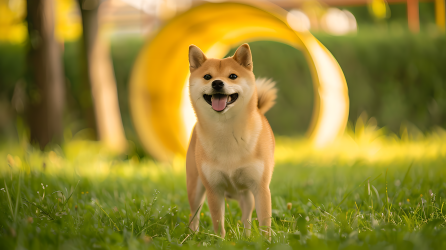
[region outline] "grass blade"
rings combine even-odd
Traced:
[[[254,222],[256,221],[251,220],[250,222],[248,219],[248,223],[251,225],[252,231],[250,232],[254,231],[256,233],[254,234],[260,235],[260,232],[258,228],[256,223]]]
[[[238,238],[238,234],[237,236],[236,232],[232,226],[232,225],[229,219],[227,218],[226,217],[227,226],[229,227],[229,231],[231,231],[234,235],[236,238],[237,240]]]
[[[68,197],[65,201],[62,206],[65,206],[69,200],[76,189],[80,181],[81,180],[79,180],[75,187]]]
[[[15,222],[15,218],[12,205],[12,201],[9,193],[8,187],[7,187],[5,179],[4,180],[4,184],[8,200],[8,206],[10,210],[11,214],[12,217]]]
[[[168,241],[171,242],[172,242],[169,230],[169,226],[166,226],[165,229]]]
[[[16,198],[16,202],[14,214],[14,220],[16,220],[18,211],[20,196],[20,190],[21,184],[20,186],[21,180],[21,175],[19,172],[18,186]]]
[[[368,178],[356,187],[352,188],[344,197],[341,201],[336,207],[335,210],[342,204],[351,193],[363,185],[368,181],[369,181],[370,177],[368,177]],[[380,173],[378,176],[374,178],[371,182],[375,181],[377,179],[382,175]]]
[[[393,195],[392,201],[394,201],[396,196],[398,195],[397,199],[401,199],[401,191],[405,184],[409,173],[414,163],[414,161],[412,161],[409,166],[406,172],[402,182],[401,181],[401,185],[399,187],[399,191],[397,192],[395,192],[394,197]]]
[[[97,201],[95,201],[96,204],[105,214],[114,225],[118,231],[120,231],[116,224],[104,209],[99,205]],[[133,233],[133,228],[132,231]],[[70,196],[71,198],[71,195]]]
[[[229,219],[230,223],[233,224],[234,224],[234,219],[233,221],[231,210],[229,204],[226,199],[225,197],[225,204],[228,209]]]
[[[188,225],[188,228],[190,228],[190,225],[196,216],[202,205],[200,205],[197,209],[194,215],[191,219]]]
[[[28,204],[33,206],[39,209],[43,214],[49,218],[51,219],[49,220],[55,220],[55,219],[51,214],[51,212],[49,212],[44,208],[41,206],[37,204],[35,204],[31,202],[24,198],[22,198],[24,202],[25,201]]]
[[[386,195],[386,202],[387,216],[387,220],[388,218],[387,222],[389,222],[390,213],[388,201],[389,201],[388,194],[388,187],[387,178],[388,168],[386,171],[385,177],[386,191],[385,189]]]
[[[407,170],[403,179],[402,184],[401,182],[401,186],[402,188],[405,183],[407,179],[407,177],[412,167],[414,162],[412,161]]]
[[[204,232],[200,232],[203,234],[218,238],[222,240],[223,241],[225,241],[225,239],[220,236],[216,235],[217,234],[212,234]]]
[[[141,229],[135,236],[136,237],[137,237],[145,230],[153,226],[154,225],[160,225],[157,223],[153,223]],[[162,226],[164,226],[163,224]]]

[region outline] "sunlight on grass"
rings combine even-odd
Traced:
[[[333,161],[338,161],[346,163],[352,163],[359,160],[364,160],[373,163],[388,163],[392,161],[405,160],[430,160],[446,156],[446,131],[440,128],[426,135],[424,135],[413,127],[411,133],[408,132],[409,128],[402,125],[400,137],[391,133],[386,133],[386,128],[378,128],[374,118],[367,120],[367,116],[363,114],[358,119],[355,126],[348,124],[346,131],[338,140],[321,150],[315,150],[306,139],[298,138],[280,137],[276,138],[277,141],[275,155],[276,163],[299,163],[305,161],[315,161],[323,163],[329,163]]]
[[[275,156],[277,165],[311,162],[321,166],[329,166],[333,162],[349,164],[359,161],[363,161],[371,163],[389,163],[393,161],[430,160],[446,156],[446,131],[440,128],[426,135],[406,126],[402,126],[400,136],[386,132],[385,128],[377,128],[375,118],[367,119],[367,115],[363,115],[358,118],[355,126],[349,124],[343,136],[330,145],[323,149],[314,149],[308,139],[277,136]],[[175,157],[171,163],[162,163],[146,158],[141,159],[136,155],[130,156],[127,161],[117,160],[116,156],[98,142],[76,139],[72,139],[60,147],[56,147],[49,151],[45,152],[30,147],[25,140],[13,146],[4,144],[0,149],[0,157],[8,160],[0,165],[0,171],[9,171],[8,164],[13,170],[21,169],[27,173],[34,169],[41,169],[51,173],[57,173],[74,174],[80,176],[92,178],[104,178],[109,175],[119,176],[125,178],[132,178],[136,175],[142,178],[148,178],[153,181],[158,181],[161,174],[183,175],[185,171],[185,158],[179,156]]]

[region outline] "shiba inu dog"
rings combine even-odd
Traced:
[[[270,126],[264,115],[275,103],[276,95],[275,83],[269,80],[255,80],[251,51],[248,44],[243,44],[237,50],[233,56],[225,59],[208,59],[200,49],[192,44],[189,48],[190,78],[190,98],[197,117],[197,122],[193,131],[187,154],[186,164],[188,197],[191,211],[190,228],[194,231],[198,230],[200,210],[206,194],[215,232],[225,237],[224,221],[225,207],[225,198],[230,198],[238,200],[242,213],[242,220],[245,230],[245,235],[250,235],[252,213],[255,206],[260,225],[265,235],[270,235],[271,217],[271,196],[269,186],[273,171],[275,139]]]

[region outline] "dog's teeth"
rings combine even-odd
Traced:
[[[228,95],[227,103],[228,101],[228,103],[231,102],[232,99],[230,95]]]

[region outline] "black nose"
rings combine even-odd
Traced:
[[[224,83],[220,80],[214,80],[212,83],[212,88],[216,90],[220,90],[224,87]]]

